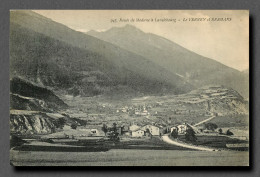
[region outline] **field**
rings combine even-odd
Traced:
[[[144,140],[140,139],[139,140],[137,139],[133,140],[133,139],[129,141],[125,141],[121,142],[115,147],[112,149],[135,149],[142,150],[140,149],[158,150],[188,150],[188,149],[181,147],[175,146],[168,144],[163,141],[158,137],[153,137],[152,139],[148,139]]]
[[[139,138],[124,138],[119,142],[114,144],[106,142],[103,142],[99,145],[89,140],[81,140],[80,143],[76,142],[69,143],[70,145],[63,143],[50,143],[34,140],[19,147],[13,148],[10,151],[10,161],[12,165],[19,166],[89,166],[184,166],[234,166],[249,166],[249,151],[229,151],[224,150],[211,152],[191,150],[173,145],[170,145],[164,142],[158,137],[153,137],[152,139],[146,138],[141,139]],[[218,147],[223,146],[220,142],[227,137],[220,137],[200,136],[197,144],[210,146],[210,142],[218,140]],[[215,146],[214,143],[211,144]]]
[[[192,143],[193,144],[199,146],[204,146],[216,148],[223,149],[227,149],[226,143],[227,144],[248,144],[249,142],[245,140],[241,140],[225,136],[215,135],[197,135],[197,141]],[[179,137],[178,135],[178,139],[184,142],[190,143],[192,142],[188,142],[187,142],[184,135],[180,135]],[[234,150],[248,150],[248,148],[238,148]]]
[[[14,147],[14,150],[27,151],[37,151],[60,152],[80,152],[103,151],[107,151],[113,149],[123,149],[154,150],[188,150],[188,149],[181,147],[170,145],[161,140],[159,137],[154,137],[150,138],[125,138],[120,140],[122,141],[115,143],[112,142],[108,140],[99,139],[101,140],[83,139],[79,140],[67,139],[60,139],[64,141],[60,142],[53,142],[52,140],[49,142],[44,142],[40,140],[31,140],[31,142],[26,143],[20,146]]]
[[[198,151],[194,152],[194,151],[166,150],[147,150],[125,149],[115,149],[104,152],[42,152],[20,151],[11,150],[10,154],[11,164],[18,166],[22,165],[27,166],[184,166],[244,166],[249,166],[249,152],[231,151],[212,152]]]

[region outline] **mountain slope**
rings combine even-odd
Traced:
[[[62,129],[65,124],[70,126],[73,122],[80,125],[85,125],[86,121],[81,120],[72,118],[64,112],[69,106],[65,103],[49,89],[33,84],[29,81],[17,77],[13,77],[10,81],[10,133],[13,134],[23,135],[42,134],[46,134],[53,133]]]
[[[131,25],[127,25],[123,27],[115,27],[103,32],[90,31],[86,34],[88,34],[108,42],[112,43],[121,47],[144,57],[161,66],[174,74],[177,74],[182,77],[186,79],[186,81],[198,87],[204,86],[210,84],[219,84],[231,87],[240,92],[244,96],[248,97],[248,78],[242,73],[236,70],[226,66],[218,62],[208,58],[199,55],[193,52],[188,50],[173,42],[157,35],[144,32]]]
[[[60,109],[64,109],[68,107],[64,102],[51,91],[45,88],[37,86],[29,82],[19,78],[15,77],[10,80],[10,92],[11,96],[10,103],[10,109],[26,110],[41,111],[46,111],[50,112],[59,110]]]
[[[138,92],[147,94],[168,92],[171,93],[183,93],[191,90],[193,86],[185,81],[179,76],[170,72],[139,55],[133,53],[111,44],[98,39],[73,30],[61,24],[54,22],[49,19],[30,11],[11,11],[10,16],[10,49],[11,71],[11,76],[16,75],[24,76],[28,79],[41,84],[54,87],[70,89],[74,93],[91,92],[88,96],[96,95],[119,86],[127,90],[132,89]]]
[[[68,106],[59,98],[51,91],[45,88],[37,86],[31,83],[20,78],[15,77],[10,80],[10,130],[11,134],[16,133],[21,134],[42,134],[54,132],[59,126],[59,118],[64,117],[63,115],[59,115],[57,118],[49,115],[58,115],[57,111],[66,109]]]

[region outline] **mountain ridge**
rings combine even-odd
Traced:
[[[61,78],[56,80],[63,82],[66,77],[72,72],[66,70],[64,63],[67,63],[70,67],[74,67],[73,71],[81,72],[85,71],[90,72],[98,70],[107,74],[113,78],[112,80],[115,84],[128,85],[135,89],[139,89],[143,92],[153,90],[152,84],[156,88],[152,92],[156,93],[165,89],[174,93],[179,93],[192,90],[192,85],[185,82],[180,76],[171,73],[143,57],[109,43],[70,29],[64,25],[55,22],[35,14],[32,12],[15,12],[10,13],[11,20],[10,24],[11,60],[12,70],[19,69],[21,62],[21,55],[24,55],[25,60],[29,60],[29,66],[32,66],[31,61],[35,61],[41,58],[45,63],[45,70],[54,66],[63,67],[57,72],[61,74]],[[89,65],[95,65],[96,61],[100,62],[99,67],[97,64],[94,70]],[[80,74],[74,77],[84,79],[84,75]],[[60,65],[56,65],[57,59],[61,61]],[[35,77],[36,71],[33,72],[30,77]],[[27,53],[25,52],[31,49],[31,53]],[[70,60],[69,57],[74,58],[75,61]],[[85,67],[91,68],[87,71]],[[64,50],[69,49],[70,53]],[[86,59],[79,59],[80,56]],[[68,85],[68,87],[73,87],[73,85]],[[31,42],[26,44],[27,40]],[[76,66],[75,66],[77,62],[80,63]],[[95,85],[96,88],[101,86]],[[32,13],[34,14],[33,16],[29,15]],[[17,64],[12,65],[17,61]],[[72,78],[68,80],[75,80]],[[64,54],[68,56],[63,56]],[[91,60],[88,65],[89,60]],[[51,64],[47,62],[52,62]]]
[[[86,34],[88,34],[103,40],[119,46],[130,51],[138,54],[146,58],[163,67],[169,71],[173,73],[181,75],[190,83],[198,87],[200,87],[209,84],[217,84],[229,86],[239,91],[243,96],[248,97],[248,92],[249,88],[248,79],[244,74],[237,70],[212,59],[205,57],[187,49],[172,41],[161,36],[156,35],[151,33],[147,33],[134,30],[129,29],[137,27],[133,27],[129,28],[130,25],[122,27],[115,27],[111,28],[106,31],[102,32],[97,32],[92,31]]]
[[[236,69],[226,65],[218,61],[208,57],[204,56],[193,51],[184,47],[177,43],[173,41],[162,36],[160,36],[156,34],[148,32],[145,32],[141,30],[135,26],[130,24],[126,24],[125,26],[119,27],[113,27],[108,29],[104,31],[91,30],[87,32],[84,33],[93,36],[97,35],[97,33],[101,33],[102,34],[112,32],[114,33],[119,32],[121,33],[122,31],[129,32],[129,29],[134,29],[134,31],[137,31],[143,35],[145,34],[158,37],[170,43],[174,43],[180,49],[188,50],[190,52],[205,58],[209,60],[212,60],[217,63],[224,66],[229,68],[233,70],[240,71]],[[132,30],[131,32],[133,32]],[[135,35],[134,33],[133,35]],[[101,39],[100,37],[99,39]],[[109,42],[111,42],[110,40]],[[119,31],[116,31],[117,30]],[[117,32],[114,32],[115,31]]]

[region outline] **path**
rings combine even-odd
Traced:
[[[216,151],[216,149],[209,148],[205,147],[201,147],[193,145],[191,145],[175,141],[171,139],[170,139],[168,135],[164,135],[163,137],[162,135],[162,140],[169,144],[171,144],[182,147],[192,149],[204,151]]]
[[[198,123],[192,126],[197,126],[211,120],[217,116],[213,116],[209,118]]]

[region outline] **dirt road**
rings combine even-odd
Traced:
[[[217,116],[213,116],[209,118],[198,123],[192,126],[197,126],[211,120]]]
[[[187,148],[196,150],[207,151],[217,151],[217,149],[209,148],[205,147],[201,147],[193,145],[191,145],[175,141],[171,139],[170,139],[168,135],[164,135],[163,137],[162,135],[162,140],[166,142],[167,143],[178,146]]]

